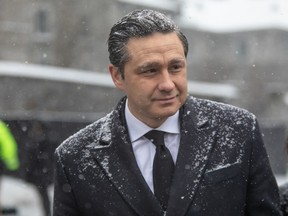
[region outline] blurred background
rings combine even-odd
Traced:
[[[0,204],[18,208],[18,215],[43,216],[47,205],[46,190],[51,202],[53,179],[53,153],[56,147],[71,134],[102,116],[111,110],[123,94],[115,89],[108,72],[108,64],[107,39],[111,26],[121,17],[134,9],[147,8],[161,11],[173,19],[187,36],[189,43],[188,67],[189,93],[195,96],[232,104],[247,109],[255,114],[258,118],[273,170],[280,184],[286,180],[287,172],[287,159],[284,141],[287,137],[288,123],[288,0],[106,0],[0,0],[0,118],[7,123],[17,142],[20,161],[20,168],[16,171],[3,170],[4,175],[0,181]],[[26,193],[33,193],[34,198],[27,202]],[[33,213],[25,213],[24,207],[34,209]],[[16,187],[20,188],[16,190],[8,189]],[[24,194],[24,201],[19,201]],[[46,216],[50,214],[46,211]]]

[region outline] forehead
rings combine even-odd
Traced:
[[[156,53],[176,52],[184,55],[184,50],[183,45],[180,40],[177,34],[178,33],[173,32],[171,33],[155,33],[151,35],[145,37],[137,38],[132,38],[128,41],[127,46],[127,50],[130,57],[131,58],[133,58],[138,57],[142,55],[146,55]]]

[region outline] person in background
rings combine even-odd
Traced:
[[[53,212],[55,216],[106,216],[110,215],[129,216],[204,216],[281,216],[277,183],[271,169],[258,124],[255,116],[247,111],[230,105],[193,97],[187,95],[187,68],[188,40],[175,23],[165,15],[156,11],[143,9],[133,11],[122,18],[112,27],[108,40],[108,48],[110,61],[109,70],[115,86],[126,94],[113,111],[75,134],[62,143],[55,151],[55,174]]]
[[[284,183],[279,186],[280,194],[280,199],[281,209],[283,213],[283,216],[288,216],[288,182],[286,183]],[[284,144],[286,151],[287,155],[288,153],[288,136],[287,136]]]
[[[1,119],[0,122],[0,162],[1,160],[0,169],[0,175],[4,174],[3,173],[3,169],[5,168],[10,171],[16,171],[19,167],[18,149],[16,141],[13,135],[7,125]],[[16,210],[14,209],[2,209],[1,202],[0,205],[0,212],[4,213],[7,212],[13,212]]]
[[[13,171],[17,170],[19,167],[18,149],[16,141],[14,138],[14,137],[10,130],[5,123],[1,120],[0,121],[0,158],[2,162],[8,170]],[[1,172],[2,174],[2,170],[1,168]]]

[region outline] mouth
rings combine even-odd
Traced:
[[[168,103],[173,103],[177,97],[179,95],[174,95],[176,96],[165,97],[156,99],[155,101],[159,101],[158,102],[167,104]]]
[[[172,100],[176,98],[176,96],[173,97],[161,98],[157,100],[161,101],[167,101]]]

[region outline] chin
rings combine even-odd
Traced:
[[[164,108],[163,111],[158,114],[158,118],[163,118],[161,119],[167,118],[175,114],[178,110],[179,109],[175,110],[176,109],[171,110],[167,110],[167,112]]]

